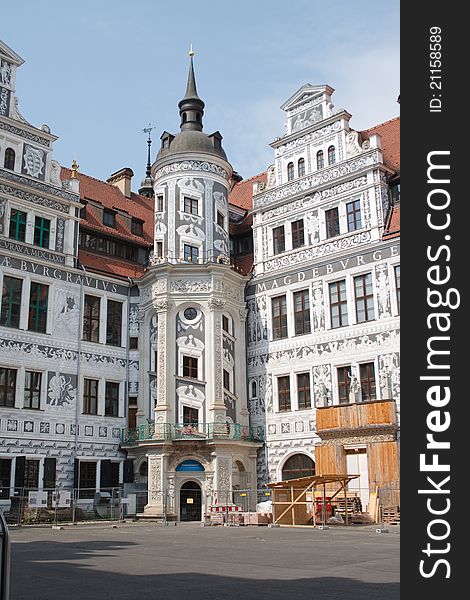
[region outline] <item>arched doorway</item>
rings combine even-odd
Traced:
[[[202,515],[202,494],[200,485],[194,481],[188,481],[181,486],[180,491],[180,521],[201,521]]]
[[[315,463],[311,458],[304,454],[295,454],[287,459],[282,469],[282,480],[284,481],[297,478],[315,475]]]

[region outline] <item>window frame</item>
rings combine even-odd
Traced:
[[[100,339],[100,327],[101,305],[101,297],[88,294],[84,294],[82,339],[85,341],[99,343]],[[98,312],[97,316],[93,316],[93,309],[96,308],[96,304],[98,308]],[[89,299],[92,299],[95,306],[91,306],[87,303]],[[96,330],[93,327],[93,323],[97,324]],[[96,339],[94,339],[94,334],[96,331]]]
[[[308,410],[312,408],[311,403],[311,389],[310,372],[296,373],[297,397],[297,406],[298,410]],[[303,402],[300,401],[303,394]],[[303,382],[303,386],[299,384]],[[301,377],[304,380],[301,382]],[[306,381],[307,385],[305,385]]]
[[[305,176],[305,161],[304,157],[300,157],[298,160],[297,166],[298,170],[298,176],[299,178]]]
[[[99,380],[90,378],[84,378],[83,383],[82,414],[86,415],[90,415],[97,416],[98,414],[99,383]],[[91,393],[95,391],[92,388],[92,384],[95,384],[96,388],[96,393]]]
[[[350,379],[349,373],[351,369],[351,365],[346,366],[340,366],[336,368],[337,381],[338,399],[338,404],[342,405],[349,404],[349,398],[351,378]]]
[[[338,206],[337,206],[324,211],[325,219],[325,223],[326,239],[331,239],[340,235],[341,234],[339,208]]]
[[[305,245],[305,231],[304,218],[291,222],[291,229],[292,249],[299,249]]]
[[[324,154],[323,150],[318,150],[316,154],[316,162],[317,170],[320,170],[324,168],[325,166]]]
[[[361,202],[359,198],[350,202],[346,203],[346,217],[348,232],[351,232],[359,230],[362,228],[362,219]],[[352,209],[349,208],[352,207]]]
[[[51,237],[51,220],[46,218],[36,214],[34,224],[33,245],[40,247],[49,249],[50,245]],[[44,225],[47,223],[47,226]]]
[[[330,145],[328,148],[327,152],[328,160],[328,165],[331,166],[335,164],[336,164],[336,149],[334,145]]]
[[[290,375],[281,375],[276,377],[277,381],[278,412],[290,412],[292,409],[291,395],[290,386]]]
[[[106,345],[118,347],[122,347],[122,329],[123,319],[122,315],[123,309],[123,302],[107,299],[106,328]],[[110,309],[114,304],[117,308]],[[117,306],[121,308],[118,311]]]
[[[272,339],[277,340],[288,338],[288,320],[287,301],[287,297],[285,294],[271,298]],[[275,316],[275,310],[276,306],[279,310],[279,314]]]
[[[327,283],[328,285],[328,296],[329,302],[330,324],[331,329],[336,329],[341,327],[345,327],[349,325],[348,304],[348,299],[346,278]],[[336,286],[337,301],[332,301],[332,292],[333,286]],[[333,314],[333,307],[338,307],[338,311],[337,316]],[[337,318],[338,324],[333,324]],[[344,290],[341,285],[341,284],[344,284]]]
[[[0,326],[9,327],[19,329],[21,322],[21,311],[23,291],[23,279],[10,276],[5,274],[3,277],[2,286],[2,294],[0,308]],[[19,299],[15,300],[18,291],[9,287],[8,292],[8,299],[5,303],[5,283],[7,279],[19,283]],[[16,310],[13,310],[12,307],[16,307]]]
[[[375,373],[375,366],[374,362],[370,362],[366,363],[359,363],[359,377],[361,388],[361,402],[369,402],[377,400],[377,383]],[[364,368],[366,370],[365,377],[363,372]],[[370,374],[372,371],[372,377]]]
[[[9,170],[14,172],[16,160],[16,153],[14,149],[9,146],[5,149],[4,162],[4,168]]]
[[[276,255],[283,253],[286,249],[286,245],[285,243],[286,239],[285,232],[285,228],[284,224],[279,226],[272,228],[273,254]]]
[[[199,213],[199,199],[191,197],[191,196],[184,195],[183,198],[183,212],[193,215],[200,216]]]
[[[28,331],[32,331],[36,333],[47,333],[47,324],[49,292],[49,285],[48,285],[31,280],[30,287],[28,309]],[[33,293],[36,293],[36,297],[33,301]],[[41,297],[44,292],[45,289],[44,297]]]
[[[311,325],[310,302],[310,294],[309,289],[302,289],[304,290],[299,290],[293,293],[293,305],[294,327],[294,331],[295,335],[303,335],[311,333]],[[297,298],[301,298],[301,310],[297,310]],[[302,327],[298,327],[298,323],[302,323]],[[299,318],[298,315],[302,315]]]
[[[26,370],[25,373],[24,387],[24,391],[23,395],[24,399],[23,408],[27,409],[36,410],[40,410],[41,408],[42,377],[43,373],[42,372]],[[37,376],[38,381],[33,388],[33,377],[31,379],[28,386],[28,374],[32,375],[31,376]],[[37,395],[35,398],[35,393]]]
[[[0,367],[0,407],[7,408],[15,408],[16,400],[16,387],[17,383],[18,369],[6,367]]]
[[[375,320],[375,314],[374,291],[372,273],[370,272],[357,275],[353,277],[354,300],[355,308],[356,323],[363,323]],[[359,319],[359,309],[358,305],[363,302],[363,311],[365,318]],[[361,290],[360,288],[361,295],[358,295],[358,288],[357,284],[360,280],[361,284]]]
[[[119,408],[120,386],[120,382],[109,381],[105,381],[105,416],[110,417],[119,417]]]
[[[9,231],[9,238],[16,241],[25,242],[26,240],[26,235],[27,213],[20,210],[16,208],[11,208],[10,212]],[[14,235],[12,235],[12,225],[15,229]],[[23,222],[22,217],[25,217]]]
[[[111,228],[116,229],[116,212],[106,208],[104,209],[103,210],[103,225]]]
[[[196,246],[187,243],[183,243],[183,260],[187,262],[194,263],[199,263],[200,247]],[[188,254],[187,249],[191,249]]]
[[[185,377],[198,380],[199,378],[199,361],[198,357],[193,356],[184,354],[182,356],[182,376]]]

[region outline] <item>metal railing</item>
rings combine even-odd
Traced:
[[[122,430],[121,441],[123,445],[128,445],[145,440],[183,440],[204,441],[218,439],[218,440],[253,441],[264,441],[264,428],[261,426],[255,426],[243,425],[236,423],[201,423],[195,424],[147,423],[134,428],[126,428]]]
[[[207,252],[200,252],[196,257],[186,256],[185,258],[184,254],[169,254],[162,256],[155,255],[153,252],[150,252],[148,262],[143,266],[147,268],[164,264],[203,264],[214,263],[228,265],[233,269],[237,271],[242,270],[240,265],[236,258],[227,254],[220,252],[209,251]]]

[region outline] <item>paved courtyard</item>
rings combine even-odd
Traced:
[[[11,600],[71,600],[86,599],[141,600],[258,599],[315,598],[321,600],[339,599],[358,600],[399,600],[399,529],[393,526],[389,533],[377,534],[374,527],[338,527],[323,531],[311,529],[252,527],[201,527],[195,524],[162,525],[150,523],[116,525],[89,525],[67,526],[59,531],[48,528],[28,528],[12,529]]]

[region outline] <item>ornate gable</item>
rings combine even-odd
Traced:
[[[321,85],[313,86],[310,84],[305,84],[280,107],[287,113],[286,133],[287,135],[303,129],[321,121],[331,115],[333,106],[331,100],[334,89],[327,85]]]

